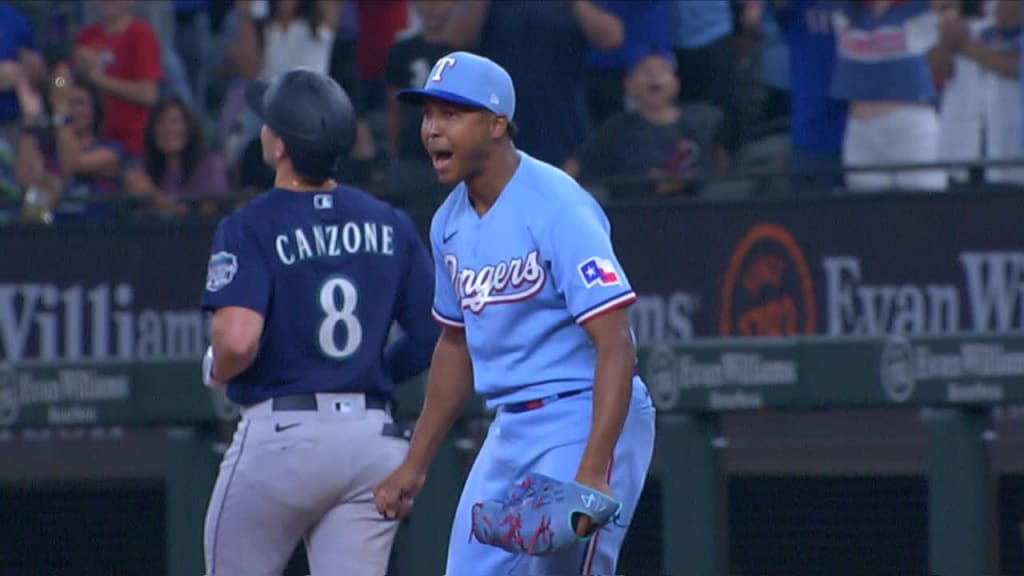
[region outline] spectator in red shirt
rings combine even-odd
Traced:
[[[105,111],[102,135],[121,144],[130,155],[139,156],[143,150],[143,136],[150,109],[159,100],[160,82],[163,77],[159,43],[151,26],[131,15],[133,0],[98,0],[94,3],[101,16],[101,21],[83,28],[76,37],[72,55],[72,63],[76,71],[94,85],[101,94]]]
[[[376,0],[357,0],[357,13],[359,29],[359,37],[357,41],[357,63],[364,90],[364,102],[360,103],[366,110],[378,110],[385,106],[386,100],[385,68],[387,56],[401,32],[408,27],[408,5],[406,0],[396,0],[388,2],[380,2]]]

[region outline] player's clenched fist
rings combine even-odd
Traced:
[[[411,512],[414,499],[425,482],[426,476],[425,472],[417,470],[403,463],[393,473],[377,486],[373,493],[378,512],[387,519],[392,520],[402,518]]]

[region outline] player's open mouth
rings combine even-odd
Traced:
[[[436,151],[431,154],[433,166],[435,170],[442,171],[447,169],[454,154],[450,151],[444,150],[442,151]]]

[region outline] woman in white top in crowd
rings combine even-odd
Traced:
[[[300,66],[325,74],[329,72],[330,59],[338,17],[339,2],[323,0],[274,0],[266,2],[252,1],[239,3],[240,30],[234,55],[236,59],[250,58],[249,66],[260,70],[259,76],[267,77]]]
[[[937,162],[939,123],[935,106],[937,94],[927,55],[938,39],[938,16],[927,1],[867,0],[846,0],[829,5],[836,7],[834,25],[837,41],[837,52],[832,79],[832,97],[848,103],[849,109],[842,154],[844,167],[861,169],[846,173],[847,189],[857,192],[906,190],[911,191],[938,191],[946,188],[947,176],[943,169],[893,169],[886,165],[930,165]],[[879,170],[862,170],[878,166]]]
[[[339,2],[324,0],[238,0],[235,5],[238,26],[237,35],[230,51],[234,66],[245,78],[267,77],[301,66],[327,75],[338,19]],[[248,143],[258,135],[260,122],[252,113],[244,112],[241,139]]]
[[[238,21],[238,35],[230,51],[234,66],[245,78],[267,77],[301,66],[326,74],[331,74],[331,60],[340,16],[347,0],[237,0],[235,5]],[[371,131],[364,118],[357,120],[357,137],[351,153],[351,157],[365,160],[373,158],[377,152]],[[258,136],[260,122],[253,114],[246,112],[244,127],[238,141],[250,142]],[[241,151],[227,155],[230,161],[236,161]],[[357,113],[360,103],[355,102]]]

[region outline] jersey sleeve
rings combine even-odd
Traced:
[[[229,306],[248,308],[265,316],[271,293],[272,278],[264,256],[255,235],[243,225],[237,216],[229,216],[220,223],[213,239],[205,286],[200,305],[205,310],[213,310]]]
[[[455,286],[454,276],[457,272],[455,264],[455,255],[443,253],[441,237],[445,233],[444,228],[447,218],[435,217],[431,224],[430,239],[432,251],[435,283],[432,312],[434,319],[446,326],[464,328],[464,320],[460,303]]]
[[[546,224],[538,240],[541,252],[548,264],[554,287],[563,295],[570,313],[578,324],[582,324],[604,313],[630,304],[635,301],[636,296],[614,253],[610,238],[610,226],[605,215],[596,204],[582,203],[558,211],[556,217]]]

